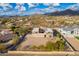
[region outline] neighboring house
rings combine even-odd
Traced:
[[[74,31],[74,35],[79,36],[79,28],[75,28]]]
[[[13,32],[8,29],[4,29],[0,31],[0,41],[7,41],[13,38],[14,36]]]
[[[39,33],[39,28],[33,28],[32,33]]]
[[[1,36],[2,35],[8,34],[13,32],[9,30],[11,29],[2,29],[0,32]]]
[[[33,36],[38,37],[53,37],[53,30],[50,28],[33,28],[32,33]]]
[[[50,28],[46,28],[45,32],[48,33],[53,33],[53,30]]]
[[[77,25],[73,26],[70,26],[62,27],[58,29],[62,34],[66,35],[70,35],[79,36],[79,26],[75,26]]]

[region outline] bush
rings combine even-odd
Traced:
[[[12,39],[12,41],[13,39],[12,44],[16,45],[16,44],[19,40],[18,41],[19,37],[17,35]]]
[[[61,41],[57,41],[56,44],[55,42],[56,48],[58,51],[63,51],[65,47],[64,41],[60,40]]]
[[[0,51],[7,49],[6,48],[6,46],[1,44],[0,45]]]
[[[45,46],[44,45],[40,45],[39,47],[38,45],[38,49],[43,50],[45,50]]]
[[[79,36],[75,36],[75,39],[76,37],[79,41]]]
[[[50,51],[54,50],[54,43],[51,42],[47,42],[46,47],[46,49]]]
[[[48,51],[64,51],[65,46],[64,41],[60,40],[55,43],[49,42],[47,42],[46,45],[47,46],[41,45],[37,47],[38,46],[33,46],[32,49],[34,49],[35,51],[35,49]]]

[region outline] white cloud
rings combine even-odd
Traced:
[[[43,3],[43,5],[50,6],[59,6],[61,4],[57,3]]]
[[[75,10],[79,10],[79,3],[72,5],[68,7],[68,9]]]
[[[11,9],[13,7],[8,3],[0,3],[0,5],[3,9],[1,10],[4,11]]]
[[[61,4],[57,3],[45,3],[43,4],[49,7],[45,8],[44,8],[40,10],[46,13],[51,12],[60,11],[60,9],[58,8],[53,7],[55,6],[59,6]]]
[[[23,6],[22,5],[20,11],[25,11],[27,9]]]
[[[23,3],[19,3],[17,4],[16,5],[15,9],[17,9],[19,11],[25,11],[27,9],[25,8]]]
[[[0,3],[0,6],[3,8],[0,8],[0,16],[7,15],[7,16],[16,15],[18,13],[16,11],[12,9],[12,6],[8,3]],[[23,6],[22,9],[24,9]]]
[[[43,5],[51,7],[55,6],[59,6],[61,4],[57,3],[43,3]],[[35,4],[37,3],[28,3],[29,8],[33,7],[37,7],[35,6],[39,5],[39,3]]]
[[[53,3],[44,3],[42,4],[48,6],[52,4]]]
[[[54,8],[49,8],[51,7],[42,9],[40,10],[45,13],[49,13],[52,12],[57,11],[57,9],[53,7]]]
[[[9,6],[9,3],[0,3],[0,6]]]
[[[36,6],[32,3],[28,3],[29,7],[30,8]]]
[[[59,6],[61,4],[57,3],[53,3],[53,6]]]

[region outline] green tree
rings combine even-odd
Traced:
[[[12,25],[11,28],[12,31],[14,32],[16,28],[16,26]]]
[[[55,46],[56,50],[61,51],[63,51],[65,46],[64,43],[64,41],[60,40],[61,41],[57,41]]]

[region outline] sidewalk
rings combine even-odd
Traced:
[[[76,53],[76,52],[72,52],[62,51],[8,51],[8,55],[42,55],[40,56],[47,55],[51,56],[55,55],[56,57],[56,55],[61,56],[71,55],[75,55]],[[79,54],[79,52],[77,52],[78,56]]]

